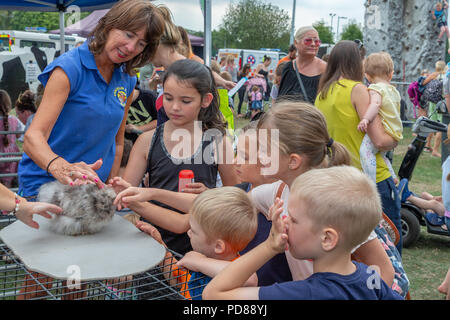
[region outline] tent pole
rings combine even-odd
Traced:
[[[206,65],[210,67],[212,42],[211,37],[211,0],[203,0],[204,2],[204,53],[204,57],[203,57]]]
[[[64,12],[65,11],[61,10],[59,12],[59,19],[60,37],[60,44],[61,48],[60,51],[60,55],[61,55],[65,52],[64,39]]]

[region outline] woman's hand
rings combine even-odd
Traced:
[[[29,202],[24,199],[22,199],[19,206],[19,210],[15,214],[17,218],[25,224],[32,228],[39,229],[39,224],[33,220],[33,215],[38,214],[48,219],[52,219],[52,216],[48,212],[56,214],[60,214],[63,210],[61,208],[55,205],[46,203],[38,202]]]
[[[73,186],[74,185],[78,185],[90,183],[96,184],[100,189],[104,187],[103,183],[100,179],[95,171],[99,169],[103,163],[101,159],[92,164],[88,164],[84,162],[70,163],[62,158],[58,158],[50,164],[48,169],[49,173],[51,173],[55,179],[64,184]]]

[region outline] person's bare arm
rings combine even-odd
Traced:
[[[135,142],[130,153],[129,159],[124,173],[123,175],[123,179],[130,183],[133,186],[139,186],[145,174],[147,167],[147,157],[154,132],[154,130],[151,130],[140,135]]]
[[[133,100],[133,90],[130,95],[127,99],[127,102],[124,109],[124,115],[120,126],[115,138],[116,145],[116,149],[114,161],[107,181],[114,177],[118,175],[122,158],[124,145],[124,136],[126,123],[130,106]]]
[[[74,183],[76,179],[81,179],[84,177],[102,187],[102,183],[95,171],[101,167],[103,161],[99,160],[93,164],[87,164],[83,162],[71,163],[61,157],[52,150],[47,142],[55,124],[67,100],[70,90],[70,82],[66,74],[61,68],[57,67],[52,72],[46,85],[42,100],[30,126],[25,133],[24,138],[23,150],[41,169],[46,170],[48,169],[55,179],[64,184]]]
[[[212,278],[214,277],[232,262],[225,260],[220,260],[207,257],[205,255],[195,251],[189,251],[177,262],[177,266],[181,268],[185,268],[191,271],[200,272]],[[244,284],[244,286],[255,287],[258,283],[258,279],[256,273],[253,273],[250,277]]]
[[[192,193],[176,192],[163,189],[155,188],[146,188],[130,187],[118,193],[114,202],[116,204],[123,206],[129,206],[148,201],[153,200],[163,203],[175,209],[179,210],[183,212],[188,213],[197,195]]]
[[[170,210],[148,202],[140,202],[132,204],[129,208],[151,223],[160,227],[164,229],[175,233],[180,234],[187,232],[190,228],[189,223],[189,214],[181,214],[177,212]]]
[[[378,92],[373,90],[369,90],[370,102],[366,112],[361,121],[365,119],[369,122],[367,124],[373,121],[378,114],[380,110],[382,101],[382,97]]]
[[[394,149],[398,143],[395,139],[385,132],[385,131],[378,114],[373,121],[369,124],[367,128],[367,132],[372,142],[378,150],[382,151],[386,151]],[[367,111],[368,106],[370,102],[369,95],[368,91],[366,86],[362,84],[358,84],[353,88],[351,96],[351,100],[361,120]]]
[[[393,283],[395,271],[389,258],[377,237],[365,243],[358,248],[353,254],[355,259],[369,266],[377,266],[379,269],[381,278],[385,281],[387,285],[391,287]]]

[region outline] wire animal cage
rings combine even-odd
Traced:
[[[168,249],[164,259],[160,264],[140,274],[127,276],[115,279],[109,279],[90,281],[83,281],[77,284],[72,281],[54,279],[42,274],[28,270],[21,261],[4,243],[0,242],[0,300],[144,300],[180,300],[201,298],[200,293],[196,296],[192,295],[192,287],[188,289],[188,278],[185,270],[180,270],[175,264],[181,258],[180,254]],[[0,229],[15,221],[15,217],[3,216],[0,220]]]

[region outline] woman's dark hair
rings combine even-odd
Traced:
[[[168,78],[172,76],[176,77],[178,81],[185,82],[197,90],[203,98],[206,94],[211,93],[213,97],[211,104],[206,108],[201,108],[198,118],[199,121],[202,121],[202,130],[205,131],[209,129],[218,129],[223,134],[225,134],[226,122],[220,110],[220,106],[218,93],[214,79],[210,68],[196,61],[188,59],[183,59],[172,63],[166,71],[163,81],[163,86]]]
[[[139,31],[142,27],[146,29],[145,40],[147,44],[143,51],[135,57],[124,64],[126,72],[131,75],[135,74],[135,69],[147,64],[153,57],[159,44],[160,38],[164,30],[164,20],[159,9],[149,1],[143,0],[123,0],[114,5],[99,21],[97,25],[89,35],[89,49],[95,55],[100,54],[104,49],[109,34],[112,29],[116,29],[130,31],[134,32]]]
[[[248,71],[249,72],[251,69],[251,65],[248,63],[247,63],[243,65],[241,70],[240,71],[241,75],[246,75]]]
[[[11,110],[11,100],[9,94],[4,90],[0,90],[0,116],[3,116],[3,119],[4,131],[8,131],[9,129],[8,119],[8,115]],[[8,146],[9,145],[8,136],[9,135],[3,135],[3,142],[4,146]]]
[[[21,112],[27,111],[31,111],[33,113],[35,113],[37,109],[36,106],[35,95],[32,91],[28,90],[26,90],[26,91],[20,94],[15,104],[16,109]]]
[[[318,93],[319,99],[325,99],[330,88],[336,81],[340,86],[339,79],[341,77],[355,81],[363,81],[363,64],[361,58],[361,54],[358,46],[354,41],[342,40],[335,45],[330,54],[325,72],[321,76],[319,84]]]
[[[265,55],[263,57],[263,62],[265,62],[267,60],[271,61],[273,59],[269,56]]]

